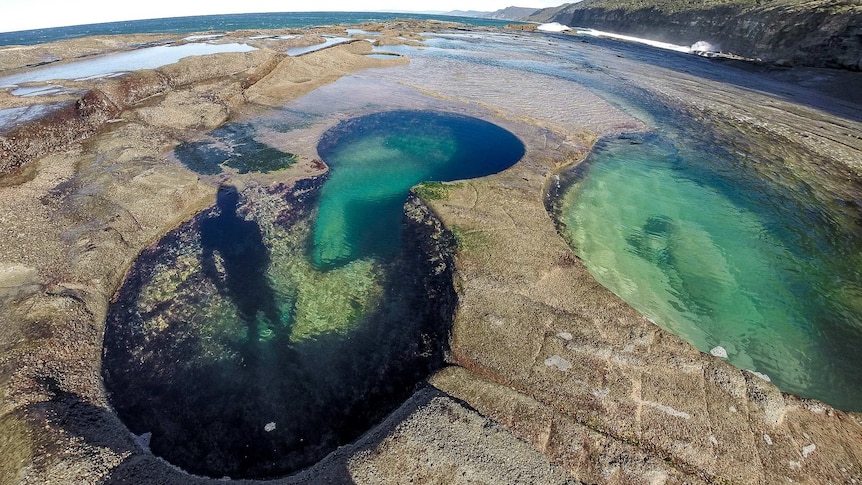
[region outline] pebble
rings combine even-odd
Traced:
[[[717,346],[710,350],[710,354],[714,356],[719,358],[726,359],[728,358],[728,354],[725,348],[721,346]]]
[[[553,355],[549,357],[544,361],[546,366],[553,366],[557,368],[561,371],[568,371],[572,366],[571,362],[558,355]]]

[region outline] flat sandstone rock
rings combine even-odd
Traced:
[[[565,165],[581,161],[598,137],[642,127],[590,93],[567,93],[582,101],[582,125],[575,130],[560,119],[542,119],[541,110],[527,102],[518,110],[493,105],[507,94],[504,86],[457,86],[442,74],[412,81],[426,94],[491,108],[503,126],[519,130],[528,151],[522,162],[499,174],[448,187],[444,197],[426,202],[445,226],[460,233],[455,284],[460,302],[452,331],[450,364],[381,424],[304,472],[272,483],[797,483],[851,483],[862,480],[862,418],[813,401],[782,394],[773,384],[702,352],[649,322],[592,278],[558,233],[542,201],[547,182]],[[151,454],[109,408],[100,372],[105,316],[110,300],[139,251],[213,202],[218,179],[199,176],[169,158],[171,149],[234,117],[262,112],[367,68],[395,67],[377,75],[391,79],[410,62],[406,58],[378,59],[367,57],[371,45],[363,40],[294,58],[269,50],[188,59],[156,71],[92,83],[84,103],[62,113],[63,130],[43,124],[2,147],[0,167],[0,285],[0,483],[225,483],[184,474]],[[813,132],[809,148],[827,157],[831,139],[842,139],[835,164],[861,159],[858,141],[833,131],[830,115],[776,103],[769,111],[743,106],[758,95],[733,86],[702,96],[699,81],[659,71],[629,73],[653,89],[698,111],[705,96],[722,120],[739,116],[782,136],[794,125]],[[92,39],[31,48],[0,49],[0,68],[23,68],[39,56],[105,52],[153,37],[126,39]],[[386,34],[386,43],[414,43],[431,25],[405,24]],[[278,176],[285,184],[320,173],[314,161],[307,156]],[[541,95],[542,85],[523,89],[527,101]],[[274,179],[261,176],[246,183],[272,184]]]

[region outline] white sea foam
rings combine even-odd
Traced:
[[[771,382],[771,378],[768,375],[752,370],[747,371],[754,375],[767,382]]]
[[[691,52],[719,52],[719,47],[706,41],[698,41],[691,46],[690,49]]]
[[[537,27],[537,30],[547,32],[562,32],[572,30],[570,27],[561,24],[557,22],[548,23],[542,24]]]
[[[647,39],[631,36],[600,31],[593,29],[587,29],[583,30],[578,30],[579,33],[596,37],[602,37],[635,42],[669,50],[686,53],[691,53],[691,48],[690,47],[678,45]]]
[[[209,40],[219,38],[224,36],[224,34],[208,34],[206,35],[194,35],[186,37],[182,40],[188,41]]]

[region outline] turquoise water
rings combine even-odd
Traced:
[[[283,476],[314,464],[339,446],[351,442],[403,402],[423,379],[440,366],[454,304],[449,272],[433,275],[419,242],[412,243],[386,262],[363,260],[323,273],[310,266],[306,256],[314,210],[313,197],[315,182],[287,190],[283,186],[241,192],[227,185],[219,189],[217,204],[143,252],[137,260],[108,312],[101,372],[112,408],[135,435],[149,434],[149,450],[187,472],[219,478],[269,478]]]
[[[450,264],[439,257],[452,241],[421,223],[404,220],[404,206],[410,186],[422,181],[477,177],[502,170],[519,160],[525,151],[518,138],[492,123],[456,114],[421,111],[388,111],[344,121],[323,134],[318,151],[331,167],[331,177],[263,187],[220,186],[215,206],[167,235],[137,258],[107,315],[102,373],[112,407],[135,435],[150,434],[150,451],[189,472],[215,477],[268,478],[283,476],[314,464],[339,446],[351,442],[403,402],[430,373],[441,367],[456,301]],[[278,170],[294,158],[255,139],[257,123],[231,123],[210,133],[207,141],[182,144],[174,152],[179,161],[203,174],[220,176],[229,168],[238,172]]]
[[[765,374],[784,391],[816,398],[843,409],[862,410],[862,353],[862,240],[851,231],[842,233],[828,213],[802,191],[775,191],[745,175],[743,169],[726,170],[733,158],[716,147],[713,154],[684,147],[656,135],[604,140],[578,171],[558,210],[568,238],[595,278],[659,325],[688,340],[704,352],[721,345],[734,365]]]
[[[343,122],[326,132],[318,145],[319,156],[331,167],[330,178],[322,189],[319,214],[315,225],[312,261],[319,268],[334,268],[366,256],[388,257],[399,247],[402,208],[411,187],[422,182],[461,180],[496,173],[514,164],[524,155],[524,146],[514,135],[496,125],[474,118],[455,114],[420,111],[399,110],[368,115]]]

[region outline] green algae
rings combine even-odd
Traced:
[[[454,183],[430,182],[426,182],[418,185],[413,188],[414,193],[427,200],[444,200],[448,198],[449,193],[451,189],[459,188],[462,184]]]
[[[15,414],[9,413],[0,417],[0,483],[20,483],[23,478],[24,472],[33,459],[33,442],[27,424]]]
[[[414,386],[442,363],[445,330],[454,309],[450,273],[431,271],[429,260],[414,239],[389,262],[364,257],[325,272],[313,266],[308,258],[316,209],[302,199],[315,190],[299,184],[286,194],[283,187],[269,188],[254,186],[239,194],[229,187],[220,188],[218,205],[173,232],[141,255],[108,315],[102,371],[112,404],[134,434],[152,433],[151,451],[190,472],[215,476],[267,478],[281,476],[314,463],[336,447],[354,439],[409,395]],[[249,275],[236,265],[247,259],[246,248],[266,252],[266,258],[254,257]],[[268,309],[269,294],[273,294],[276,307]],[[265,429],[270,422],[277,423],[276,429]]]
[[[256,129],[252,125],[245,123],[230,123],[210,132],[207,140],[182,143],[173,151],[178,160],[191,170],[204,175],[214,175],[222,173],[226,166],[240,174],[252,172],[269,173],[290,167],[297,159],[296,155],[282,151],[255,140]]]
[[[305,220],[295,226],[291,232],[274,237],[271,243],[273,263],[269,271],[269,278],[277,288],[290,288],[295,296],[295,306],[290,340],[295,342],[332,333],[344,335],[349,331],[366,315],[379,305],[383,292],[382,282],[385,276],[380,265],[369,259],[357,260],[332,271],[322,271],[314,267],[308,260],[304,246],[310,234],[310,221]]]

